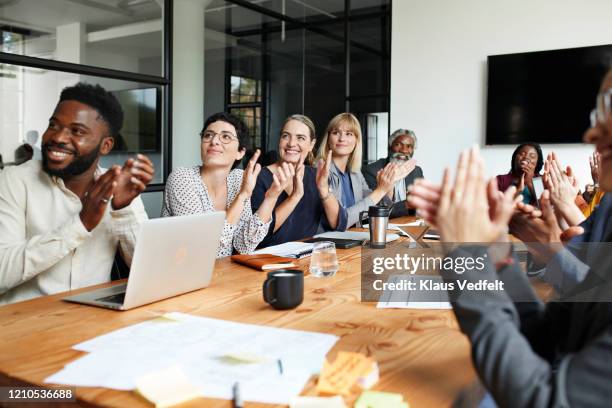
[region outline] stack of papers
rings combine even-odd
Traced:
[[[60,371],[47,378],[44,382],[77,386],[103,387],[122,390],[132,390],[138,388],[140,379],[150,374],[178,367],[203,397],[232,399],[232,387],[235,382],[240,382],[242,395],[244,400],[275,404],[289,404],[291,398],[298,395],[313,373],[318,373],[327,353],[339,338],[332,335],[246,324],[194,316],[180,313],[171,313],[158,318],[117,330],[82,343],[72,347],[88,354],[68,364]],[[182,383],[177,388],[181,390],[190,390]],[[279,359],[283,366],[279,370]]]

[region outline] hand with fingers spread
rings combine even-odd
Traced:
[[[383,169],[379,170],[376,177],[377,179],[377,187],[386,193],[387,192],[392,191],[397,181],[403,179],[407,174],[406,172],[408,168],[405,164],[393,163],[388,163]]]
[[[244,198],[250,198],[254,188],[256,184],[257,178],[261,170],[261,165],[257,161],[260,155],[260,151],[261,150],[257,149],[249,161],[243,173],[242,183],[240,193]]]
[[[320,196],[322,200],[326,200],[329,196],[330,192],[329,187],[329,174],[332,163],[332,150],[330,149],[327,156],[326,160],[319,159],[317,168],[316,179],[317,188]]]
[[[546,176],[544,181],[546,189],[550,190],[550,198],[552,203],[555,207],[573,205],[574,202],[579,189],[573,178],[571,177],[571,168],[568,167],[570,175],[563,171],[556,155],[554,152],[549,154],[545,163],[545,172]]]
[[[136,158],[131,158],[126,161],[120,172],[112,201],[112,209],[117,210],[122,209],[130,204],[134,198],[141,194],[152,179],[154,174],[154,165],[148,157],[139,153]]]
[[[402,163],[397,163],[399,164],[398,168],[397,179],[398,180],[402,179],[406,177],[415,169],[417,164],[415,159],[411,159],[406,161]]]
[[[473,148],[468,153],[464,152],[460,155],[454,185],[451,185],[448,168],[444,173],[440,197],[439,206],[436,217],[436,223],[443,241],[448,242],[496,242],[505,232],[515,204],[514,189],[510,188],[500,197],[496,197],[493,211],[489,207],[489,199],[487,193],[487,184],[484,179],[484,164],[477,148]],[[488,187],[494,197],[496,192],[492,187]]]
[[[114,166],[104,174],[98,178],[87,192],[82,201],[82,209],[79,215],[84,226],[88,231],[92,231],[101,221],[105,213],[108,204],[116,190],[121,171],[120,166]]]
[[[601,156],[599,152],[595,151],[592,156],[589,157],[589,161],[592,179],[594,184],[598,185],[600,179],[601,173]]]

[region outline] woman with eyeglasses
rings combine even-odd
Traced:
[[[533,205],[537,204],[537,198],[534,185],[534,181],[541,184],[542,181],[540,172],[544,164],[544,157],[540,145],[532,142],[527,142],[519,145],[512,154],[510,173],[497,176],[498,189],[503,192],[507,190],[510,186],[517,186],[517,194],[522,194],[524,203]]]
[[[319,160],[319,168],[325,176],[318,179],[318,188],[322,197],[328,197],[334,210],[342,213],[347,219],[347,229],[358,222],[360,211],[366,211],[369,207],[380,203],[389,207],[393,205],[392,196],[395,183],[408,175],[411,170],[409,163],[403,164],[389,163],[377,173],[377,187],[371,191],[361,171],[362,143],[361,127],[357,118],[351,113],[342,113],[335,116],[329,123],[322,139],[318,154]]]
[[[277,199],[289,181],[282,177],[275,178],[266,190],[256,212],[252,213],[250,200],[261,166],[256,163],[260,153],[258,149],[249,162],[245,170],[235,168],[244,156],[246,151],[247,129],[241,120],[229,113],[217,113],[208,118],[200,135],[202,166],[176,168],[167,180],[162,211],[162,216],[176,216],[192,214],[201,214],[214,211],[226,211],[226,219],[220,241],[217,257],[230,256],[234,250],[240,253],[251,253],[266,235],[272,219],[271,214]]]
[[[267,192],[277,180],[289,180],[276,202],[269,231],[265,239],[260,243],[259,247],[265,247],[284,243],[310,237],[323,230],[346,230],[346,219],[333,206],[329,196],[321,196],[317,187],[317,179],[323,177],[322,172],[318,172],[310,165],[314,159],[313,150],[316,140],[314,123],[305,115],[292,115],[285,120],[281,130],[278,151],[280,157],[278,161],[262,169],[254,189],[251,201],[253,211],[259,211],[265,200]]]

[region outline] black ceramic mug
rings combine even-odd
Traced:
[[[304,275],[302,271],[296,270],[276,270],[278,271],[269,272],[263,286],[263,293],[264,301],[269,304],[274,308],[280,310],[291,309],[296,307],[302,303],[304,290]]]

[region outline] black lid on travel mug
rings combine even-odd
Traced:
[[[382,206],[370,206],[368,211],[368,215],[370,218],[375,217],[389,217],[390,213],[390,209],[388,207]]]

